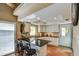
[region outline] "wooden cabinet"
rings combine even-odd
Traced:
[[[28,23],[23,23],[25,24],[24,31],[25,32],[30,32],[30,24]]]
[[[54,25],[47,25],[46,28],[46,32],[59,32],[59,28],[57,24],[52,24]]]
[[[17,39],[21,38],[21,36],[20,27],[21,23],[17,21],[16,24],[16,37]]]
[[[39,51],[38,56],[47,56],[47,44],[39,48]]]
[[[46,32],[46,25],[38,25],[38,32]]]
[[[17,39],[21,38],[21,25],[22,23],[21,22],[17,22],[16,25],[16,37]],[[23,23],[25,24],[24,28],[24,32],[30,32],[30,24],[28,23]],[[23,27],[22,26],[22,28],[23,28]]]
[[[39,25],[38,28],[38,32],[59,32],[59,25],[53,24],[55,25]]]
[[[59,38],[50,38],[49,40],[52,42],[48,43],[52,45],[58,46],[59,41],[58,43],[59,39]]]

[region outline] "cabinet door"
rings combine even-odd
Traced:
[[[16,36],[17,40],[19,38],[21,38],[20,26],[22,24],[20,22],[16,22]]]
[[[25,25],[24,32],[30,32],[30,24],[28,23],[24,23]]]
[[[48,43],[54,45],[58,46],[58,40],[60,39],[56,38],[50,38],[50,41],[52,42]]]

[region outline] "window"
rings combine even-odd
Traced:
[[[31,26],[30,29],[31,29],[30,34],[31,36],[35,36],[36,34],[36,26]]]
[[[62,36],[66,36],[66,35],[68,32],[68,28],[64,27],[62,27],[62,28],[61,32],[62,30],[61,34]]]
[[[3,22],[3,24],[1,21],[0,26],[0,55],[4,55],[14,52],[15,46],[14,48],[14,43],[15,35],[14,37],[15,31],[15,24],[11,23],[7,23]]]

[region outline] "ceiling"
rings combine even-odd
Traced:
[[[42,9],[52,4],[50,3],[23,3],[21,4],[15,9],[13,14],[17,16],[21,16],[19,17],[21,18],[25,17],[29,15]]]
[[[44,25],[57,24],[62,24],[71,23],[71,19],[70,21],[71,17],[71,4],[69,3],[58,3],[56,4],[52,4],[38,11],[34,12],[31,14],[27,16],[23,17],[19,16],[18,19],[19,17],[19,21],[30,22],[33,24],[38,25]],[[67,22],[66,19],[69,19]]]

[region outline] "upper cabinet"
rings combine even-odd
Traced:
[[[46,25],[40,25],[40,32],[46,32]]]
[[[30,24],[28,23],[23,23],[25,24],[24,31],[25,32],[30,32]]]
[[[59,25],[55,24],[53,25],[42,25],[38,26],[38,32],[59,32]]]
[[[21,33],[25,33],[30,32],[30,23],[24,22],[26,23],[22,22],[20,24],[20,31]]]
[[[47,25],[46,28],[46,32],[59,32],[59,25],[58,24],[54,24],[52,25]]]
[[[28,23],[17,22],[16,33],[17,31],[17,39],[20,38],[21,38],[21,34],[24,33],[30,32],[30,24]]]

